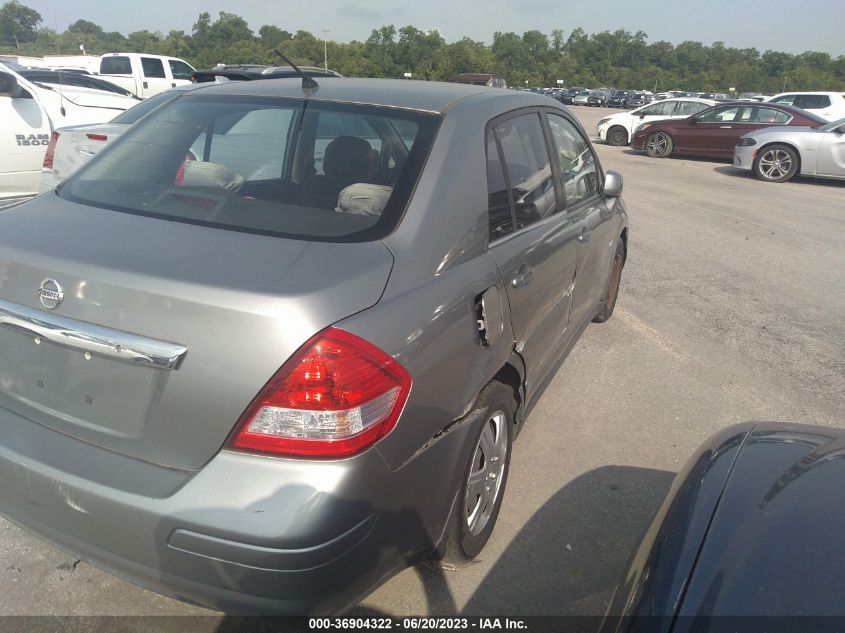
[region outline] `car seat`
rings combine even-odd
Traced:
[[[362,138],[349,136],[339,136],[330,142],[326,147],[323,160],[323,175],[318,174],[310,176],[303,182],[302,193],[302,202],[309,206],[334,209],[337,205],[340,192],[351,184],[370,181],[373,171],[378,160],[378,152],[372,149],[368,141]]]

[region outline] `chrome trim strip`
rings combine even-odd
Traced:
[[[181,345],[149,338],[126,332],[96,325],[41,311],[0,299],[0,326],[34,337],[37,344],[41,338],[57,344],[111,359],[136,364],[140,364],[159,369],[177,370],[187,352],[187,348]]]

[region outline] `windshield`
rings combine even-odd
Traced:
[[[59,195],[70,200],[122,212],[246,232],[322,241],[364,241],[379,239],[391,231],[401,217],[420,172],[440,120],[438,116],[394,109],[276,98],[187,95],[152,112],[61,187]]]
[[[174,90],[163,92],[148,98],[118,115],[110,123],[125,124],[133,124],[147,114],[164,104],[183,94],[183,91]]]

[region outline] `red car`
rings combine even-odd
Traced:
[[[662,158],[673,154],[702,156],[732,159],[735,146],[741,136],[751,131],[778,125],[819,127],[827,122],[812,113],[793,106],[768,103],[734,102],[710,107],[684,119],[659,120],[645,123],[635,129],[631,144],[632,148],[645,151],[648,156]]]

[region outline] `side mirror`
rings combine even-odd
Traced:
[[[621,196],[623,188],[623,180],[622,175],[615,171],[610,170],[606,173],[603,191],[603,195],[610,197],[617,197]]]
[[[688,120],[691,125],[697,125],[698,123],[699,122],[697,117],[695,116],[690,116]]]
[[[15,76],[9,73],[0,71],[0,96],[8,96],[12,98],[15,98],[19,96],[21,91]]]
[[[839,134],[845,134],[845,124],[838,126],[834,131]]]

